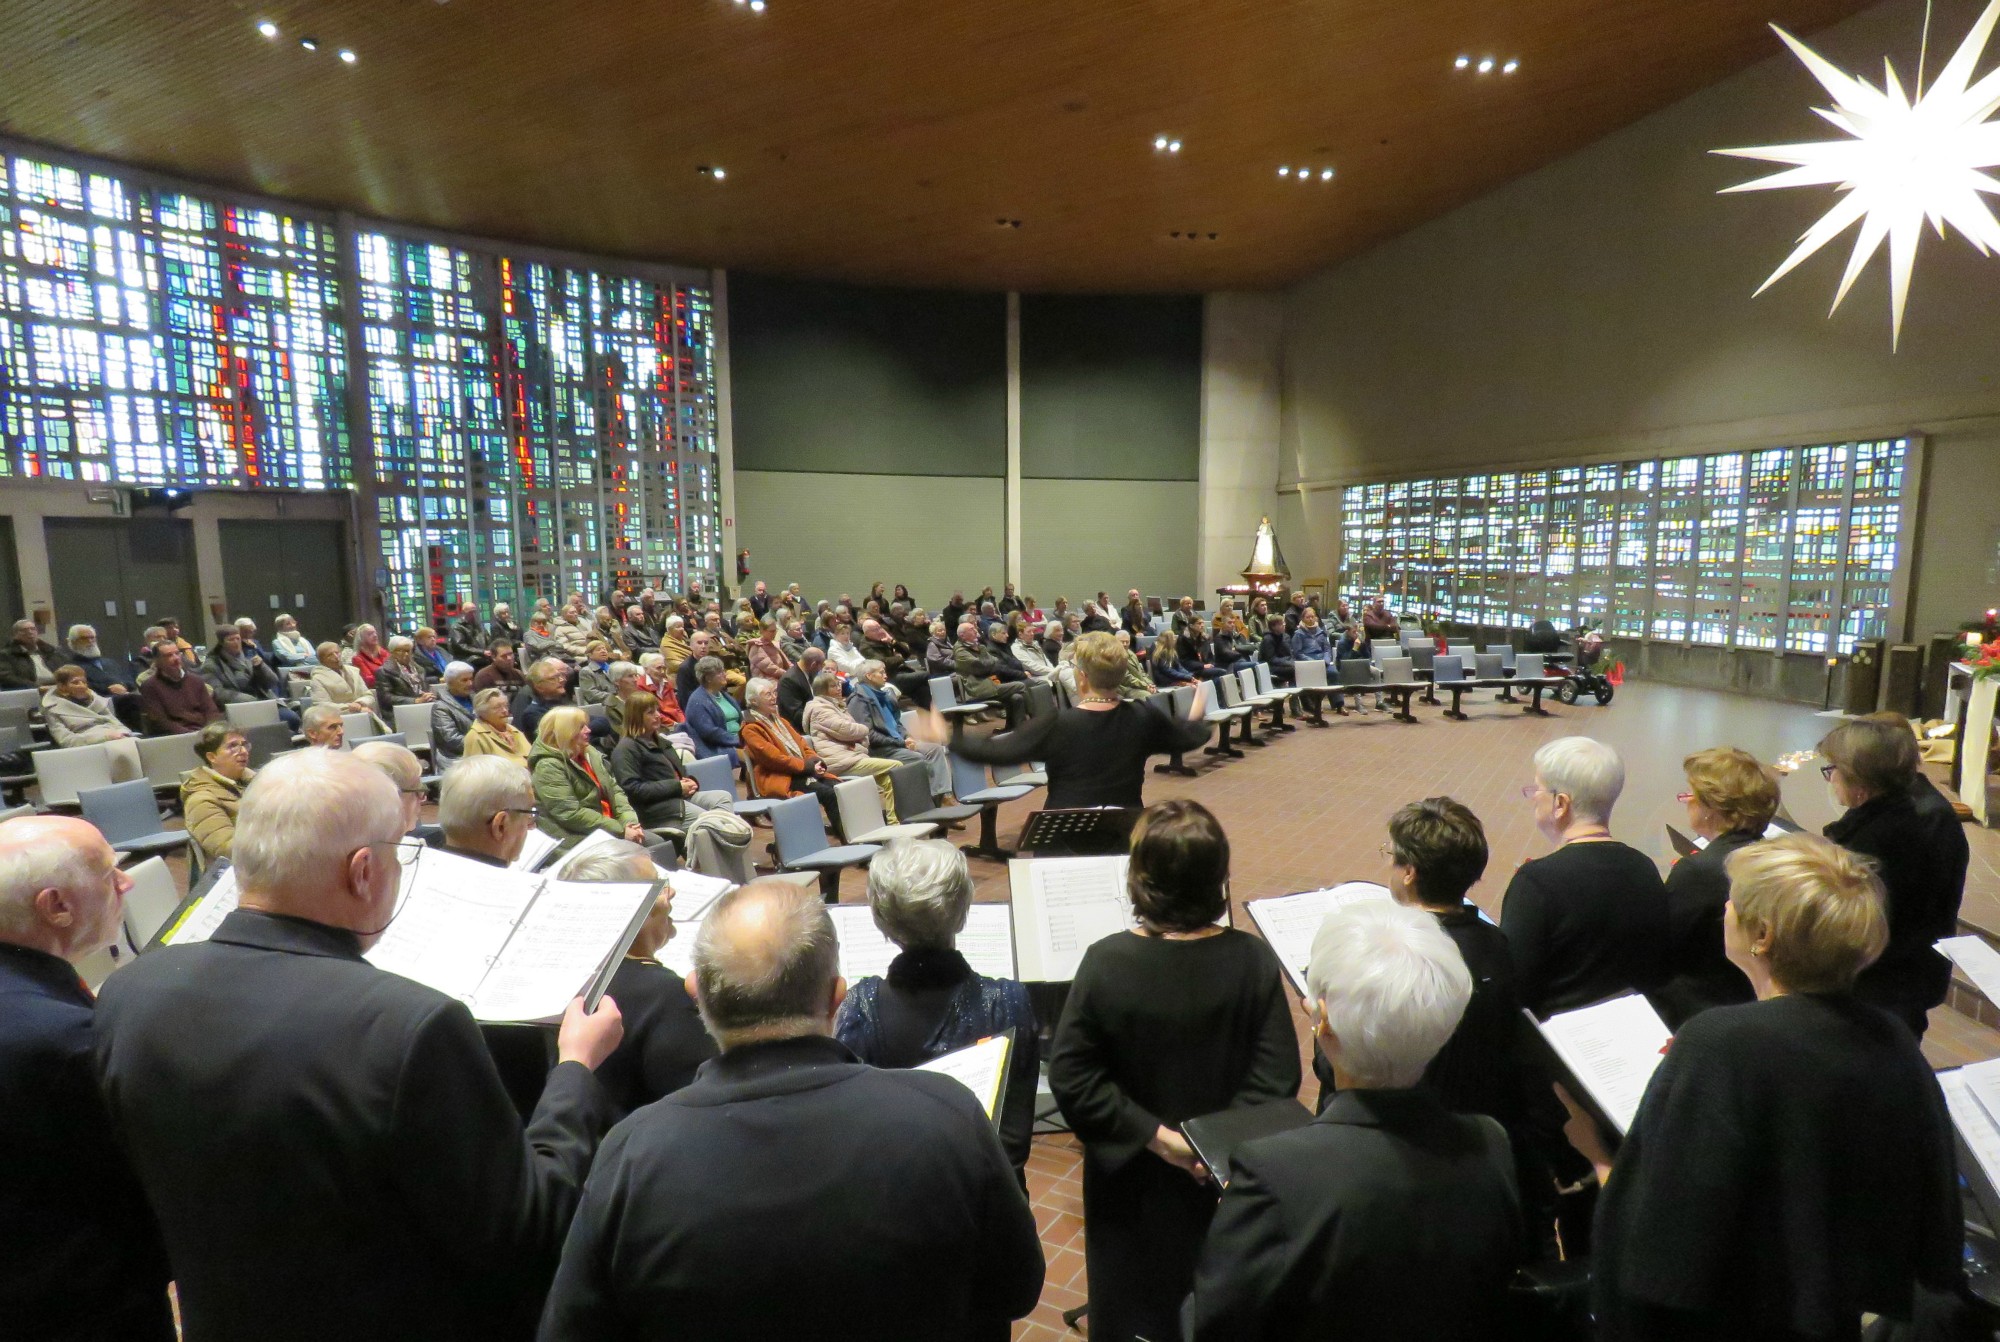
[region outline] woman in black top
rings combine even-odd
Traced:
[[[1261,939],[1214,923],[1227,907],[1228,842],[1213,816],[1196,802],[1174,800],[1148,809],[1134,828],[1128,884],[1140,930],[1115,934],[1090,946],[1080,965],[1053,1045],[1049,1083],[1065,1117],[1084,1144],[1085,1242],[1093,1340],[1177,1342],[1180,1304],[1190,1288],[1196,1258],[1218,1197],[1178,1125],[1191,1117],[1296,1095],[1300,1082],[1299,1048],[1276,956]]]
[[[1959,1286],[1963,1237],[1950,1122],[1938,1083],[1907,1029],[1853,993],[1856,975],[1889,941],[1880,885],[1863,862],[1823,839],[1797,833],[1747,846],[1725,864],[1731,886],[1723,928],[1729,957],[1753,984],[1756,1001],[1704,1010],[1681,1030],[1651,1079],[1632,1127],[1613,1162],[1591,1120],[1573,1110],[1568,1132],[1604,1180],[1594,1239],[1593,1292],[1600,1339],[1624,1342],[1695,1338],[1831,1342],[1858,1338],[1863,1311],[1910,1319],[1918,1290],[1948,1294]]]
[[[1567,737],[1546,744],[1534,755],[1535,783],[1525,789],[1542,833],[1560,845],[1554,853],[1519,866],[1504,896],[1500,925],[1514,959],[1521,1004],[1542,1018],[1634,990],[1649,990],[1657,985],[1667,933],[1666,894],[1653,860],[1611,837],[1608,820],[1624,782],[1623,764],[1612,747],[1585,737]]]
[[[1083,687],[1076,706],[1030,720],[1017,730],[983,738],[964,735],[962,719],[954,724],[953,750],[967,759],[982,763],[1045,762],[1049,780],[1045,805],[1050,809],[1110,806],[1140,808],[1146,760],[1152,755],[1186,752],[1207,740],[1210,728],[1204,720],[1206,687],[1200,688],[1186,722],[1174,719],[1160,701],[1127,702],[1116,693],[1126,669],[1126,652],[1111,634],[1093,633],[1078,639],[1074,661]]]
[[[1776,783],[1753,756],[1739,749],[1715,748],[1688,756],[1683,764],[1690,788],[1678,797],[1685,805],[1692,834],[1708,842],[1698,851],[1676,863],[1665,881],[1669,923],[1666,980],[1651,998],[1666,1024],[1675,1031],[1690,1017],[1707,1007],[1751,1001],[1751,984],[1725,956],[1722,932],[1723,911],[1728,899],[1727,859],[1742,847],[1760,841],[1776,813],[1780,799]]]
[[[964,854],[942,839],[892,843],[868,867],[868,897],[875,926],[902,949],[882,977],[868,976],[851,985],[835,1020],[835,1037],[865,1063],[884,1068],[910,1068],[1011,1029],[1014,1033],[1001,1112],[1000,1139],[1022,1179],[1031,1144],[1039,1063],[1036,1018],[1024,984],[1017,982],[978,975],[953,944],[967,919],[974,890]]]
[[[622,1116],[689,1084],[702,1064],[719,1054],[680,975],[659,963],[657,953],[675,934],[671,917],[672,891],[670,886],[656,901],[606,990],[625,1022],[622,1042],[597,1068],[596,1077]],[[619,841],[594,848],[561,868],[561,879],[591,882],[652,881],[658,878],[649,854],[636,844]]]
[[[1905,727],[1866,717],[1840,724],[1819,743],[1818,750],[1829,762],[1822,768],[1834,803],[1845,811],[1822,832],[1841,846],[1872,859],[1885,889],[1889,942],[1879,958],[1856,980],[1855,995],[1895,1013],[1920,1040],[1928,1024],[1927,1011],[1944,1000],[1950,977],[1950,962],[1933,948],[1936,940],[1955,934],[1966,863],[1966,840],[1957,824],[1943,832],[1918,812],[1911,792],[1920,763],[1914,735]]]

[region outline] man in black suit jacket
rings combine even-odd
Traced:
[[[119,935],[123,898],[132,881],[116,868],[116,855],[94,827],[77,819],[35,815],[0,823],[0,858],[11,878],[0,890],[0,1146],[0,1336],[78,1342],[173,1342],[175,1334],[167,1292],[169,1272],[158,1230],[131,1168],[113,1140],[92,1067],[93,998],[70,963],[113,943]]]
[[[1433,1092],[1417,1085],[1432,1056],[1449,1039],[1472,994],[1471,977],[1454,943],[1427,912],[1384,901],[1338,911],[1317,934],[1308,976],[1315,1041],[1333,1067],[1340,1090],[1313,1123],[1247,1144],[1231,1155],[1229,1180],[1202,1251],[1182,1322],[1187,1342],[1255,1342],[1259,1339],[1444,1339],[1467,1342],[1500,1336],[1506,1284],[1525,1247],[1506,1132],[1489,1117],[1451,1114]]]
[[[612,1131],[585,1191],[542,1322],[542,1342],[583,1342],[654,1334],[695,1342],[723,1339],[953,1339],[1008,1336],[1008,1322],[1032,1310],[1043,1284],[1044,1262],[1032,1214],[985,1112],[966,1087],[930,1072],[870,1069],[828,1036],[844,990],[832,924],[815,893],[777,882],[755,882],[724,895],[707,917],[696,943],[694,985],[700,1010],[723,1055],[703,1065],[693,1083],[634,1113]]]
[[[777,692],[780,715],[798,731],[804,732],[802,717],[804,707],[814,699],[812,681],[826,661],[826,653],[817,647],[808,647],[795,665],[778,680]]]
[[[242,799],[233,851],[241,902],[206,943],[157,949],[110,980],[99,1011],[98,1072],[111,1120],[161,1221],[189,1342],[491,1341],[527,1337],[608,1114],[592,1068],[618,1044],[621,1021],[610,999],[592,1016],[574,1002],[560,1029],[558,1064],[525,1134],[464,1005],[362,959],[395,915],[401,861],[409,860],[395,788],[381,771],[334,751],[297,751],[263,770]]]

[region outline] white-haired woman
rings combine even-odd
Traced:
[[[309,684],[313,703],[331,705],[344,713],[375,712],[375,699],[357,669],[342,660],[340,644],[326,640],[317,646],[317,664],[310,673]]]
[[[694,1000],[687,993],[682,975],[660,964],[659,953],[678,932],[671,918],[673,893],[670,885],[660,894],[611,980],[607,993],[617,1004],[625,1026],[622,1042],[596,1069],[596,1077],[621,1116],[686,1086],[703,1063],[717,1055],[717,1047],[703,1026]],[[657,877],[651,855],[637,844],[619,841],[600,845],[566,863],[557,873],[562,880],[594,883],[652,881]]]
[[[1317,1122],[1236,1148],[1222,1201],[1204,1245],[1186,1315],[1189,1342],[1321,1335],[1335,1319],[1340,1335],[1367,1338],[1462,1339],[1502,1337],[1508,1279],[1522,1258],[1521,1218],[1513,1184],[1513,1159],[1505,1134],[1490,1117],[1454,1113],[1424,1080],[1427,1067],[1457,1026],[1473,990],[1472,977],[1452,940],[1431,916],[1383,900],[1336,911],[1316,933],[1308,973],[1308,1012],[1315,1044],[1339,1080],[1339,1091]]]
[[[1650,1080],[1634,1121],[1614,1159],[1589,1117],[1573,1110],[1568,1133],[1602,1178],[1592,1258],[1594,1309],[1602,1338],[1646,1341],[1666,1338],[1853,1339],[1864,1312],[1904,1321],[1920,1310],[1930,1317],[1962,1288],[1963,1225],[1950,1119],[1936,1078],[1910,1032],[1890,1013],[1857,997],[1856,980],[1890,940],[1881,884],[1869,861],[1816,836],[1797,834],[1744,846],[1726,860],[1725,954],[1749,979],[1756,1001],[1710,1008],[1686,1021]]]
[[[1543,835],[1558,845],[1553,853],[1520,865],[1505,893],[1501,921],[1516,967],[1521,1004],[1541,1018],[1628,991],[1653,989],[1664,975],[1669,934],[1668,902],[1662,880],[1652,859],[1612,837],[1609,820],[1624,783],[1623,762],[1611,745],[1576,735],[1546,743],[1534,755],[1534,782],[1522,789]]]
[[[1035,1015],[1023,983],[978,975],[954,946],[970,912],[973,888],[965,856],[943,839],[894,842],[868,867],[868,898],[875,926],[901,949],[884,976],[867,976],[851,986],[835,1021],[835,1036],[862,1061],[884,1068],[911,1068],[1009,1029],[1015,1032],[1002,1111],[1001,1141],[1019,1173],[1023,1173],[1030,1148],[1039,1065]]]
[[[413,639],[398,635],[389,639],[389,658],[376,671],[373,684],[383,716],[392,719],[394,708],[405,705],[434,703],[436,698],[423,664],[417,659]]]
[[[462,744],[462,757],[497,755],[527,766],[533,747],[521,730],[512,724],[510,701],[506,691],[495,685],[476,691],[473,697],[474,723],[466,729]]]

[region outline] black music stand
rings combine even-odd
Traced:
[[[1017,851],[1022,854],[1044,857],[1115,855],[1129,850],[1131,832],[1140,812],[1135,808],[1104,807],[1100,808],[1048,809],[1035,812],[1027,819],[1017,841]]]

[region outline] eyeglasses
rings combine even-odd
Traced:
[[[1819,771],[1823,779],[1830,781],[1834,773],[1838,766],[1830,763],[1820,766]]]
[[[1538,783],[1521,786],[1520,793],[1523,798],[1532,800],[1544,790]]]
[[[1394,863],[1399,861],[1396,848],[1393,843],[1385,842],[1378,846],[1378,854]]]
[[[541,813],[538,807],[534,806],[527,807],[513,807],[503,808],[503,813],[513,815],[525,815],[532,818],[539,818]]]
[[[1684,804],[1695,800],[1697,795],[1692,792],[1681,792],[1676,794],[1676,800]]]
[[[250,747],[248,742],[241,738],[229,738],[222,743],[220,749],[233,753],[249,753]]]
[[[353,852],[370,851],[386,847],[393,849],[394,859],[399,866],[407,866],[415,863],[428,846],[420,839],[405,837],[394,840],[385,840],[359,846]]]

